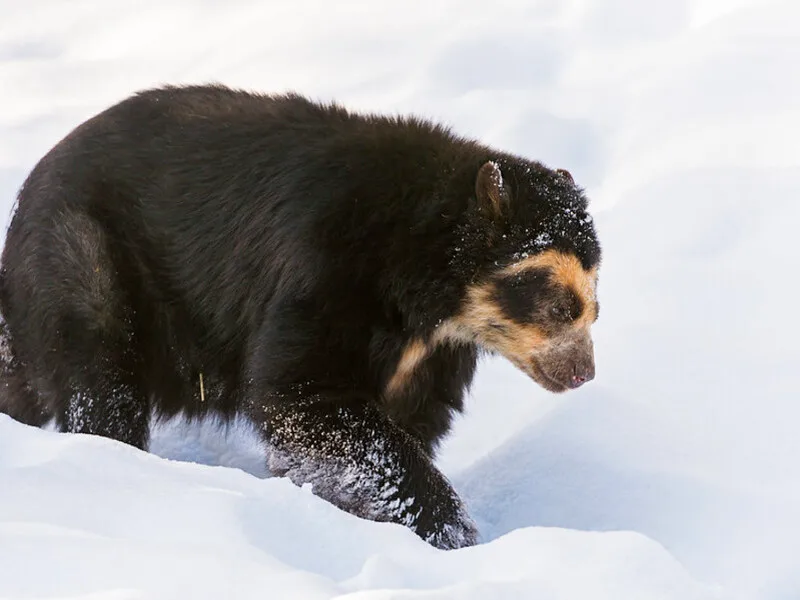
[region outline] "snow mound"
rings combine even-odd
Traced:
[[[694,581],[674,558],[658,544],[638,532],[582,532],[552,528],[523,528],[478,547],[450,552],[437,551],[400,526],[363,521],[341,511],[281,478],[261,479],[239,470],[166,460],[116,442],[92,436],[60,434],[29,428],[0,415],[0,480],[5,486],[0,498],[0,564],[5,575],[0,578],[0,597],[48,597],[114,600],[141,598],[414,598],[512,598],[617,600],[621,598],[690,600],[722,597],[718,592]]]

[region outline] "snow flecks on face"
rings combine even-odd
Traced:
[[[537,235],[533,240],[533,244],[535,248],[540,250],[548,247],[552,243],[552,239],[550,235],[546,232],[542,232]]]
[[[593,219],[587,212],[588,201],[581,188],[577,186],[569,175],[559,171],[552,171],[541,165],[520,163],[503,165],[503,175],[497,169],[491,176],[505,178],[504,185],[509,197],[508,211],[499,218],[489,218],[479,210],[468,213],[454,232],[455,238],[448,255],[451,272],[473,284],[486,267],[505,267],[512,263],[527,259],[543,251],[553,248],[577,255],[587,270],[599,263],[600,251]]]
[[[553,243],[553,239],[550,233],[546,232],[533,233],[530,229],[526,229],[525,234],[518,250],[512,254],[511,259],[515,262],[529,258],[531,256],[539,253],[550,247]]]

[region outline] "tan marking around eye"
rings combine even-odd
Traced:
[[[587,272],[582,266],[578,258],[572,254],[567,254],[551,249],[523,260],[508,267],[502,272],[506,275],[515,275],[532,268],[549,268],[553,274],[553,278],[561,285],[573,291],[577,294],[585,308],[580,317],[575,321],[574,326],[578,328],[587,327],[593,323],[596,317],[596,296],[597,266]]]
[[[551,338],[543,329],[536,325],[519,323],[508,318],[494,300],[495,286],[492,281],[468,287],[466,297],[458,314],[440,325],[431,340],[433,346],[442,342],[460,343],[476,343],[522,361],[534,354],[544,351],[559,340]],[[507,267],[500,274],[504,276],[512,276],[533,268],[549,268],[558,283],[574,291],[579,297],[586,308],[578,319],[573,322],[570,330],[589,328],[596,316],[595,288],[597,275],[596,268],[589,271],[584,270],[577,257],[554,250],[548,250]],[[501,333],[490,325],[495,323],[504,329]]]
[[[422,340],[415,338],[410,341],[406,346],[398,362],[394,373],[387,384],[384,392],[387,397],[392,397],[408,385],[417,367],[428,356],[428,347]]]
[[[549,342],[547,334],[534,324],[520,324],[508,318],[494,300],[494,286],[491,282],[469,288],[466,298],[458,315],[442,323],[437,330],[432,339],[433,344],[448,342],[476,343],[500,352],[520,356],[528,355],[547,346]],[[493,328],[492,324],[502,327],[502,332]]]

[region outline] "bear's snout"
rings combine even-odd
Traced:
[[[577,335],[571,336],[566,340],[532,356],[530,363],[530,369],[525,369],[531,377],[546,389],[553,392],[562,392],[577,388],[595,378],[595,369],[593,345],[587,331]]]
[[[575,389],[594,378],[595,374],[594,360],[590,360],[588,361],[582,361],[576,364],[568,381],[568,387]]]

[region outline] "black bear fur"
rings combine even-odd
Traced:
[[[312,102],[298,95],[264,96],[216,86],[166,87],[137,94],[78,126],[36,165],[19,192],[18,205],[7,234],[0,275],[0,306],[4,319],[1,410],[26,423],[41,425],[52,418],[60,430],[100,434],[146,449],[151,416],[248,415],[259,425],[270,448],[270,468],[300,483],[313,482],[315,492],[361,517],[404,523],[433,544],[446,549],[475,543],[477,534],[458,497],[431,461],[473,377],[480,346],[468,343],[439,344],[424,361],[408,388],[388,402],[383,393],[410,339],[430,340],[439,325],[458,312],[468,286],[534,248],[531,241],[545,233],[547,246],[575,254],[586,270],[598,264],[599,248],[583,196],[570,177],[537,163],[499,152],[420,119],[353,114],[338,106]],[[496,161],[509,190],[501,219],[476,198],[476,174],[487,161]]]

